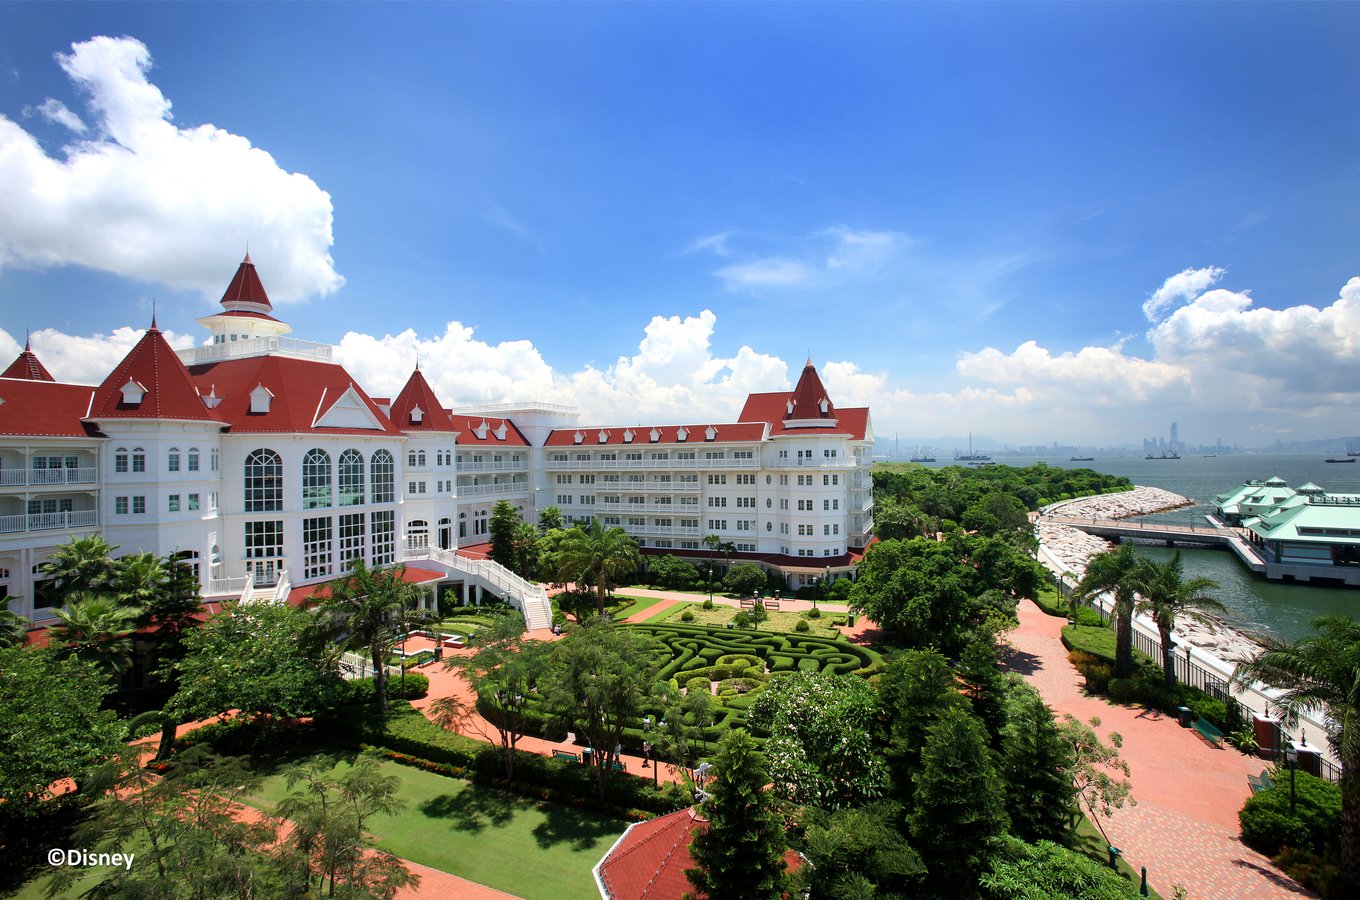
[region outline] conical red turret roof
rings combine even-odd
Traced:
[[[413,372],[406,384],[392,402],[389,417],[394,426],[404,431],[420,431],[453,432],[458,431],[450,418],[418,367]],[[417,408],[421,411],[418,417],[412,415]]]
[[[29,380],[54,382],[55,378],[51,375],[32,350],[30,344],[27,340],[24,349],[21,353],[0,376],[0,378],[9,378]]]
[[[205,405],[186,368],[157,327],[153,318],[152,326],[142,338],[97,389],[87,418],[94,420],[125,418],[200,420],[212,421],[218,418]],[[124,388],[130,386],[134,395],[142,391],[140,402],[126,402]]]
[[[229,311],[246,311],[267,313],[272,311],[272,305],[248,252],[222,297],[222,306]]]
[[[836,419],[836,414],[810,356],[790,398],[792,408],[784,415],[784,420]]]

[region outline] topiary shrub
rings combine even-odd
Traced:
[[[741,629],[749,628],[752,623],[751,617],[747,611],[741,609],[733,618],[731,624],[735,627]]]
[[[711,680],[705,675],[688,678],[685,683],[686,692],[709,692],[711,688]]]
[[[809,610],[806,614],[806,618],[811,619],[819,619],[823,616],[821,612],[818,608],[814,608]]]
[[[1250,797],[1238,814],[1243,842],[1267,856],[1276,856],[1285,847],[1317,853],[1325,857],[1337,850],[1339,843],[1341,804],[1341,791],[1337,785],[1303,772],[1294,772],[1296,797],[1295,808],[1291,813],[1290,784],[1291,775],[1287,770],[1281,769],[1275,772],[1275,785]]]
[[[389,700],[396,698],[417,699],[424,697],[428,693],[429,683],[428,677],[419,673],[408,673],[403,684],[401,675],[393,675],[388,678],[387,693]],[[372,677],[347,681],[347,702],[357,704],[370,704],[375,702],[375,687]]]
[[[707,610],[712,610],[714,607],[714,603],[713,598],[709,597],[704,600],[702,605],[702,609]]]
[[[799,619],[796,624],[794,630],[799,633],[808,633],[810,629],[809,623],[804,619]]]
[[[680,617],[681,622],[689,623],[694,621],[695,617],[693,612],[689,610],[684,610]]]

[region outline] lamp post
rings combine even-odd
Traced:
[[[713,591],[713,563],[710,561],[707,566],[707,574],[709,607],[712,607]]]
[[[830,587],[832,582],[831,567],[829,564],[825,569],[824,587],[827,593],[827,597],[829,600],[829,595]]]
[[[1290,772],[1290,799],[1291,815],[1295,812],[1296,806],[1296,775],[1298,751],[1291,742],[1290,746],[1285,752],[1286,758]]]
[[[752,610],[751,620],[753,631],[758,630],[760,610],[762,609],[760,591],[756,589],[754,596],[755,603]]]

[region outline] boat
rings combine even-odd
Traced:
[[[954,456],[954,461],[975,462],[986,462],[992,460],[989,455],[981,453],[974,453],[972,445],[972,438],[970,432],[969,437],[969,449],[967,454],[961,454],[956,450]]]
[[[1331,463],[1335,464],[1340,463],[1356,463],[1356,457],[1349,456],[1345,458],[1331,458],[1331,457],[1324,459],[1324,463]]]
[[[1218,454],[1203,454],[1203,458],[1216,458]]]
[[[937,461],[934,456],[914,456],[910,458],[910,462],[917,463],[932,463]]]
[[[1347,450],[1347,457],[1360,457],[1360,450]]]
[[[1074,457],[1070,457],[1069,461],[1075,462],[1080,461],[1094,461],[1094,457],[1072,456]]]
[[[1172,460],[1181,458],[1179,454],[1164,452],[1162,454],[1158,455],[1149,454],[1145,456],[1145,460]]]

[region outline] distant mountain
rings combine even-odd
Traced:
[[[1263,452],[1275,454],[1294,454],[1339,453],[1354,449],[1360,449],[1360,437],[1336,437],[1307,441],[1279,441],[1267,447],[1262,448]]]

